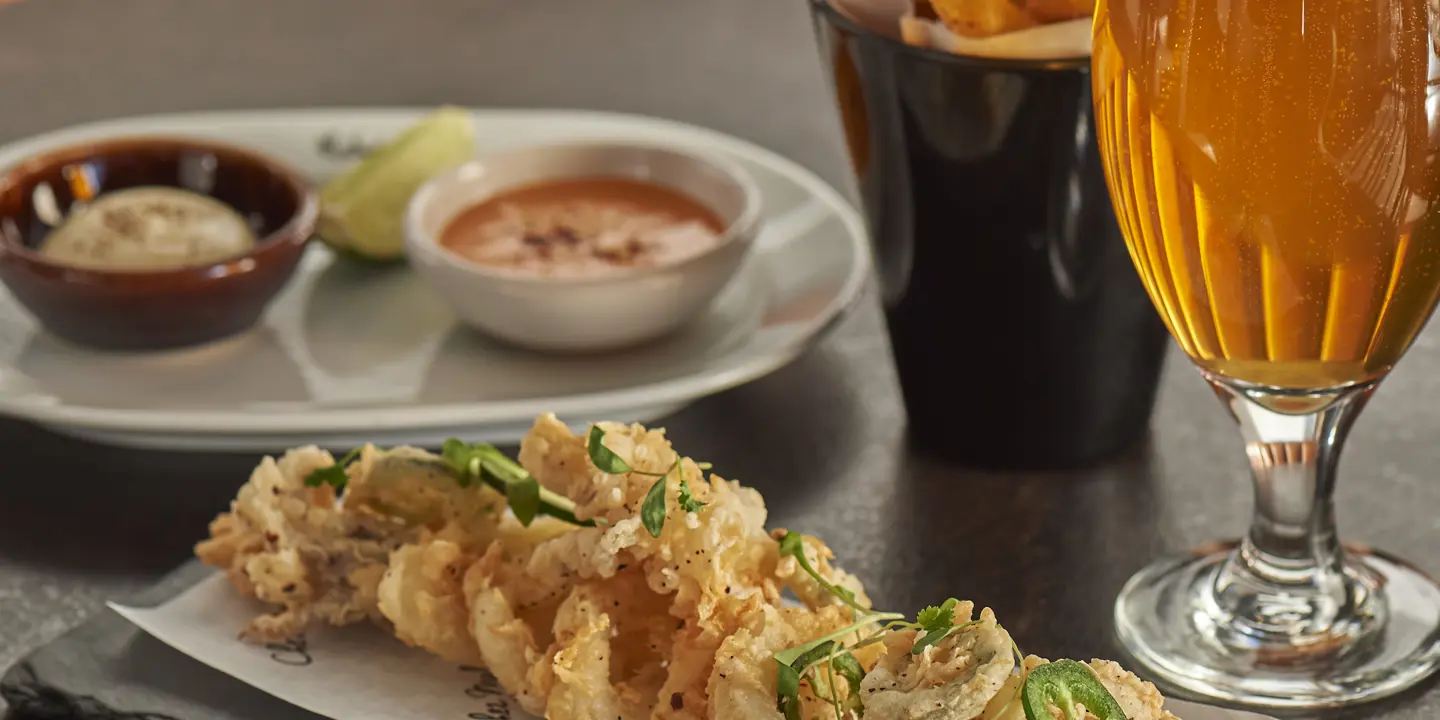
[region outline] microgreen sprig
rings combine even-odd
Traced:
[[[780,690],[778,694],[777,707],[788,719],[797,718],[800,710],[799,689],[800,680],[808,673],[817,696],[830,701],[838,718],[847,709],[858,706],[860,684],[865,673],[857,659],[833,640],[818,645],[789,664],[778,663],[777,668]],[[850,691],[843,700],[837,690],[836,673],[847,680]],[[825,674],[825,683],[815,682],[821,669]]]
[[[361,454],[361,448],[356,448],[351,450],[340,459],[336,461],[331,465],[315,469],[308,474],[304,480],[304,485],[312,487],[318,487],[322,485],[329,485],[338,490],[342,490],[348,483],[348,476],[346,472],[346,467]]]
[[[904,616],[897,613],[876,613],[872,612],[841,629],[801,645],[775,654],[774,659],[777,665],[777,708],[790,720],[798,719],[800,712],[799,685],[807,673],[817,668],[825,668],[828,675],[838,671],[849,683],[851,691],[845,702],[847,707],[858,702],[859,687],[865,672],[850,650],[872,643],[863,641],[847,647],[837,642],[843,638],[877,622],[901,620]],[[825,690],[836,710],[838,719],[843,711],[832,675]],[[868,639],[876,643],[887,625]],[[812,676],[812,687],[819,687]]]
[[[679,486],[678,504],[683,511],[689,513],[694,512],[699,513],[707,504],[693,497],[687,480],[682,475]]]
[[[666,492],[668,476],[674,471],[679,478],[678,504],[684,512],[700,512],[706,504],[694,497],[683,473],[681,457],[677,454],[673,462],[664,472],[656,473],[636,469],[603,444],[605,433],[599,426],[592,426],[587,436],[587,451],[593,465],[603,472],[611,474],[627,473],[657,478],[643,500],[640,514],[643,525],[652,537],[660,537],[668,512]],[[710,463],[699,463],[701,470],[710,468]]]
[[[665,475],[661,475],[655,482],[647,493],[642,505],[641,512],[642,523],[652,537],[658,537],[661,533],[668,512],[666,494],[666,488],[667,484]]]
[[[633,468],[623,459],[604,445],[604,432],[598,425],[591,427],[587,440],[587,450],[592,463],[603,472],[611,474],[618,474],[634,472]]]
[[[804,549],[803,535],[793,532],[788,532],[779,539],[781,557],[790,556],[795,558],[798,565],[818,583],[821,587],[834,596],[841,600],[844,604],[861,613],[869,613],[871,609],[860,604],[852,591],[829,582],[811,564],[806,556]]]

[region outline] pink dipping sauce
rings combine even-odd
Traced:
[[[508,190],[466,209],[448,224],[440,236],[440,245],[461,258],[482,265],[540,276],[559,277],[595,276],[631,268],[657,267],[678,263],[714,248],[722,239],[724,224],[715,212],[684,194],[650,182],[613,178],[586,178],[545,182]]]

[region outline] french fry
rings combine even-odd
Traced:
[[[1010,0],[931,0],[931,5],[943,23],[955,34],[966,37],[979,38],[1020,30],[1037,25],[1037,21]]]
[[[910,16],[902,16],[900,20],[901,39],[906,44],[916,48],[928,49],[932,47],[930,25],[932,21]]]
[[[1040,24],[1066,21],[1093,15],[1095,7],[1095,0],[1017,0],[1022,4],[1025,11]]]

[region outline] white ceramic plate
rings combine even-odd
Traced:
[[[434,444],[450,435],[499,442],[516,440],[536,415],[550,410],[570,419],[654,420],[702,396],[753,380],[786,364],[814,342],[858,296],[870,269],[862,219],[838,193],[805,169],[753,144],[702,128],[646,117],[574,111],[474,110],[480,154],[552,141],[630,139],[681,143],[731,156],[751,173],[763,192],[767,225],[746,265],[706,313],[679,334],[642,348],[597,356],[548,356],[503,346],[457,323],[447,308],[404,266],[379,269],[336,258],[317,244],[309,249],[293,281],[274,302],[261,325],[244,335],[200,348],[158,353],[104,353],[69,345],[44,331],[0,288],[0,413],[35,421],[61,432],[128,446],[203,450],[272,450],[305,442],[343,448],[362,442]],[[54,145],[119,134],[183,134],[213,137],[267,151],[322,179],[421,117],[424,109],[338,109],[215,113],[141,117],[74,127],[0,147],[0,168]]]

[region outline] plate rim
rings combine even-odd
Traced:
[[[107,431],[114,434],[169,433],[185,436],[326,433],[408,430],[498,424],[534,417],[536,406],[563,416],[590,416],[617,407],[687,403],[753,381],[785,366],[820,342],[856,306],[868,282],[873,261],[866,224],[857,210],[839,191],[804,166],[754,142],[699,125],[641,114],[566,108],[501,108],[465,107],[474,117],[536,117],[662,128],[671,132],[687,133],[792,180],[831,209],[845,227],[854,260],[836,296],[797,332],[797,340],[732,366],[641,385],[558,397],[393,407],[319,409],[302,411],[249,411],[118,409],[19,399],[0,392],[0,413],[45,425]],[[415,106],[375,107],[345,106],[229,110],[149,114],[80,123],[0,144],[0,167],[8,167],[42,147],[95,133],[137,131],[149,125],[281,118],[362,116],[417,117],[434,108]]]

